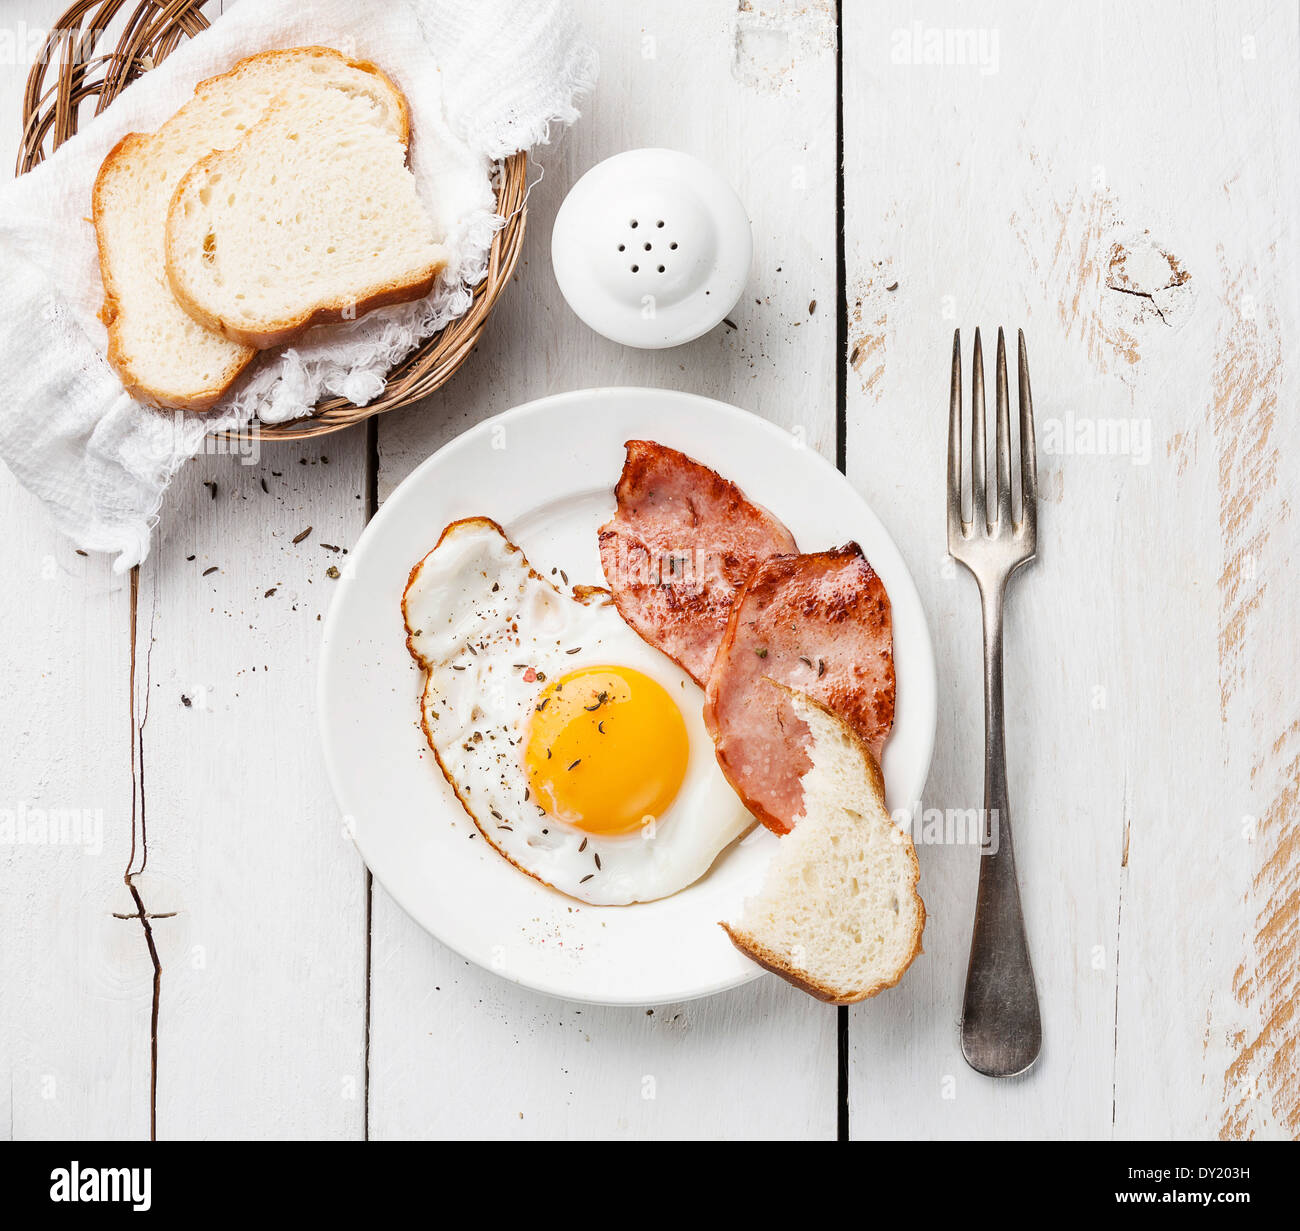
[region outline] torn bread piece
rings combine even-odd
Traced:
[[[234,148],[208,154],[184,175],[172,198],[166,226],[166,271],[177,300],[196,321],[237,343],[261,349],[283,344],[313,324],[355,319],[378,307],[425,297],[448,258],[406,163],[406,144],[389,126],[384,107],[373,91],[341,88],[321,91],[310,109],[275,102]]]
[[[806,695],[770,683],[788,694],[793,710],[809,729],[811,766],[803,777],[803,814],[792,819],[792,831],[781,838],[758,895],[746,900],[738,921],[721,923],[737,948],[759,964],[821,1000],[837,1004],[854,1004],[896,984],[920,951],[926,908],[916,889],[920,870],[911,837],[895,825],[886,807],[881,770],[864,742],[847,724]]]
[[[396,140],[408,141],[409,123],[405,100],[392,82],[372,65],[350,60],[331,48],[312,46],[264,52],[241,61],[228,72],[198,84],[193,98],[154,133],[128,133],[111,151],[100,168],[93,191],[93,215],[105,296],[100,316],[108,330],[108,360],[132,397],[155,406],[201,411],[218,403],[256,354],[252,347],[228,340],[194,320],[177,302],[167,277],[164,246],[167,213],[176,185],[201,157],[236,144],[277,99],[294,108],[307,108],[325,90],[361,91],[371,96]]]

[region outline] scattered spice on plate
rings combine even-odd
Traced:
[[[298,533],[292,540],[292,544],[298,544],[304,541],[312,532],[312,526],[309,525],[308,527]]]

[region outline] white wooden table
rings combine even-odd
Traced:
[[[6,472],[0,479],[2,809],[82,810],[102,820],[102,847],[0,845],[0,1135],[218,1137],[811,1137],[856,1136],[1300,1136],[1300,874],[1295,485],[1300,17],[1295,2],[1083,4],[829,0],[582,0],[603,78],[578,127],[538,156],[524,259],[479,348],[444,392],[379,422],[308,446],[269,446],[258,465],[201,457],[170,490],[153,553],[132,579],[74,551]],[[978,861],[970,845],[922,846],[927,951],[898,989],[841,1016],[771,978],[704,1002],[612,1011],[548,1001],[465,964],[416,927],[368,877],[337,815],[316,746],[313,685],[333,552],[356,542],[371,509],[430,452],[477,420],[547,392],[605,383],[661,385],[731,400],[792,430],[843,465],[908,557],[930,617],[941,679],[938,739],[925,805],[941,810],[978,806],[982,784],[981,669],[975,589],[945,556],[941,490],[951,329],[1024,325],[1030,346],[1041,440],[1040,560],[1011,591],[1007,647],[1008,757],[1027,922],[1042,1000],[1046,1047],[1031,1076],[999,1085],[963,1065],[956,1036]],[[658,143],[697,153],[732,179],[754,218],[754,274],[728,325],[677,351],[636,353],[595,337],[563,305],[549,265],[549,231],[560,199],[582,170],[617,150]],[[20,50],[0,64],[0,162],[12,166],[25,64]],[[56,0],[11,0],[0,19],[17,46],[64,6]]]

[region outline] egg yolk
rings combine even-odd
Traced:
[[[525,763],[533,799],[555,818],[593,834],[623,835],[664,814],[684,781],[690,742],[677,704],[659,683],[637,670],[618,666],[592,666],[573,671],[550,683],[535,701],[525,745]]]

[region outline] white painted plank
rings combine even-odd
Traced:
[[[1138,164],[1123,199],[1136,211],[1186,201],[1187,270],[1199,279],[1195,316],[1171,338],[1164,378],[1148,385],[1153,414],[1181,420],[1157,451],[1142,523],[1160,528],[1146,551],[1147,617],[1133,632],[1143,657],[1134,726],[1152,745],[1132,749],[1129,773],[1131,829],[1121,948],[1116,1134],[1300,1138],[1300,850],[1293,841],[1300,709],[1293,684],[1298,613],[1289,578],[1300,540],[1291,498],[1300,430],[1294,415],[1300,243],[1295,224],[1300,136],[1295,67],[1300,57],[1300,15],[1292,4],[1256,3],[1179,34],[1172,70],[1138,100],[1166,127],[1155,158]],[[1149,613],[1188,609],[1186,651],[1163,654]],[[1170,130],[1196,133],[1202,153],[1193,161]]]
[[[0,614],[6,643],[0,658],[0,746],[7,750],[0,790],[0,1085],[0,1135],[17,1138],[142,1137],[149,1132],[149,1022],[152,999],[152,969],[138,922],[116,918],[134,910],[123,881],[132,845],[129,581],[112,575],[107,559],[80,557],[53,527],[37,503],[0,467],[0,521],[7,530],[0,548]],[[0,175],[7,175],[17,155],[22,88],[40,35],[63,5],[48,0],[6,4],[0,35]]]
[[[114,918],[137,909],[122,879],[130,861],[160,965],[157,1124],[160,1136],[361,1136],[364,1116],[365,877],[339,828],[318,755],[314,716],[315,660],[335,555],[320,544],[351,545],[364,522],[365,436],[354,431],[316,447],[280,446],[249,467],[228,456],[206,456],[187,468],[168,494],[154,554],[141,570],[133,677],[129,582],[111,577],[107,563],[74,556],[7,480],[2,497],[13,504],[10,575],[45,579],[12,588],[6,624],[31,652],[6,668],[16,692],[34,698],[30,712],[14,714],[18,801],[104,809],[105,849],[98,859],[19,846],[6,861],[5,924],[18,943],[5,946],[6,1065],[12,1077],[12,1132],[26,1136],[130,1136],[150,1132],[153,963],[141,922]],[[5,30],[27,48],[65,5],[28,5]],[[0,148],[11,162],[25,64],[4,66],[4,98],[14,119]],[[298,546],[290,539],[310,523],[314,532]]]
[[[112,577],[107,561],[82,557],[52,528],[41,509],[6,473],[0,487],[0,517],[8,531],[0,548],[0,568],[6,577],[0,678],[7,703],[0,712],[0,743],[7,751],[0,800],[0,1116],[0,1134],[17,1138],[140,1137],[149,1132],[149,1021],[153,972],[137,923],[114,917],[134,912],[123,881],[133,841],[130,727],[129,590],[127,579]]]
[[[141,569],[136,650],[148,864],[136,881],[148,911],[175,915],[152,922],[162,968],[159,1034],[158,1131],[160,1137],[360,1137],[364,1123],[365,876],[341,827],[318,749],[315,715],[316,665],[323,617],[334,584],[327,574],[353,542],[364,524],[365,433],[353,430],[314,442],[267,445],[255,466],[228,456],[204,456],[187,467],[169,492],[154,553]]]
[[[536,161],[546,174],[530,196],[528,240],[516,283],[500,303],[481,346],[446,390],[423,404],[382,418],[380,490],[384,495],[437,446],[485,416],[549,392],[608,383],[662,385],[721,397],[803,433],[812,446],[834,455],[835,274],[834,17],[828,4],[738,6],[719,0],[616,7],[588,0],[581,7],[602,58],[602,82],[577,128]],[[836,1129],[836,1013],[770,979],[709,1001],[636,1010],[607,1010],[546,1000],[469,966],[420,932],[376,885],[374,894],[370,1130],[377,1137],[832,1137]],[[563,303],[550,270],[549,243],[552,218],[567,189],[588,166],[622,149],[658,144],[694,152],[728,176],[746,203],[754,223],[755,259],[751,284],[726,325],[690,346],[663,352],[635,352],[587,331]]]
[[[1254,1101],[1234,1124],[1224,1102],[1223,1038],[1254,1020],[1264,1077],[1295,1132],[1294,1055],[1284,1053],[1287,1022],[1262,1025],[1263,1010],[1295,993],[1296,964],[1282,949],[1296,860],[1284,848],[1286,762],[1295,704],[1267,682],[1289,662],[1282,588],[1220,582],[1222,564],[1265,552],[1280,563],[1295,537],[1269,465],[1278,328],[1294,321],[1294,238],[1280,209],[1293,195],[1295,15],[1288,6],[1257,4],[1217,22],[1187,22],[1176,6],[1070,8],[952,3],[930,8],[919,26],[908,4],[850,8],[844,34],[847,237],[851,331],[849,471],[901,540],[930,611],[945,691],[927,805],[974,807],[983,789],[978,610],[972,582],[945,566],[941,507],[948,363],[953,325],[1026,326],[1041,444],[1040,560],[1013,585],[1007,628],[1007,748],[1022,888],[1044,1015],[1045,1049],[1036,1071],[1017,1083],[992,1083],[965,1068],[956,1040],[978,858],[971,849],[924,847],[922,889],[930,908],[926,958],[892,999],[853,1012],[851,1110],[854,1135],[1202,1136],[1222,1131],[1270,1131]],[[1112,243],[1140,249],[1144,231],[1175,255],[1192,280],[1158,303],[1109,289]],[[1108,418],[1136,423],[1129,453],[1063,454],[1062,437]],[[1254,848],[1228,836],[1251,809],[1268,819]],[[1234,996],[1234,970],[1256,954],[1269,971]],[[1241,296],[1255,293],[1259,322],[1240,325]],[[926,63],[926,48],[947,41],[947,63]],[[1232,384],[1221,373],[1230,357],[1240,358]],[[975,63],[954,62],[957,46],[973,50]],[[1225,643],[1243,617],[1242,645]]]

